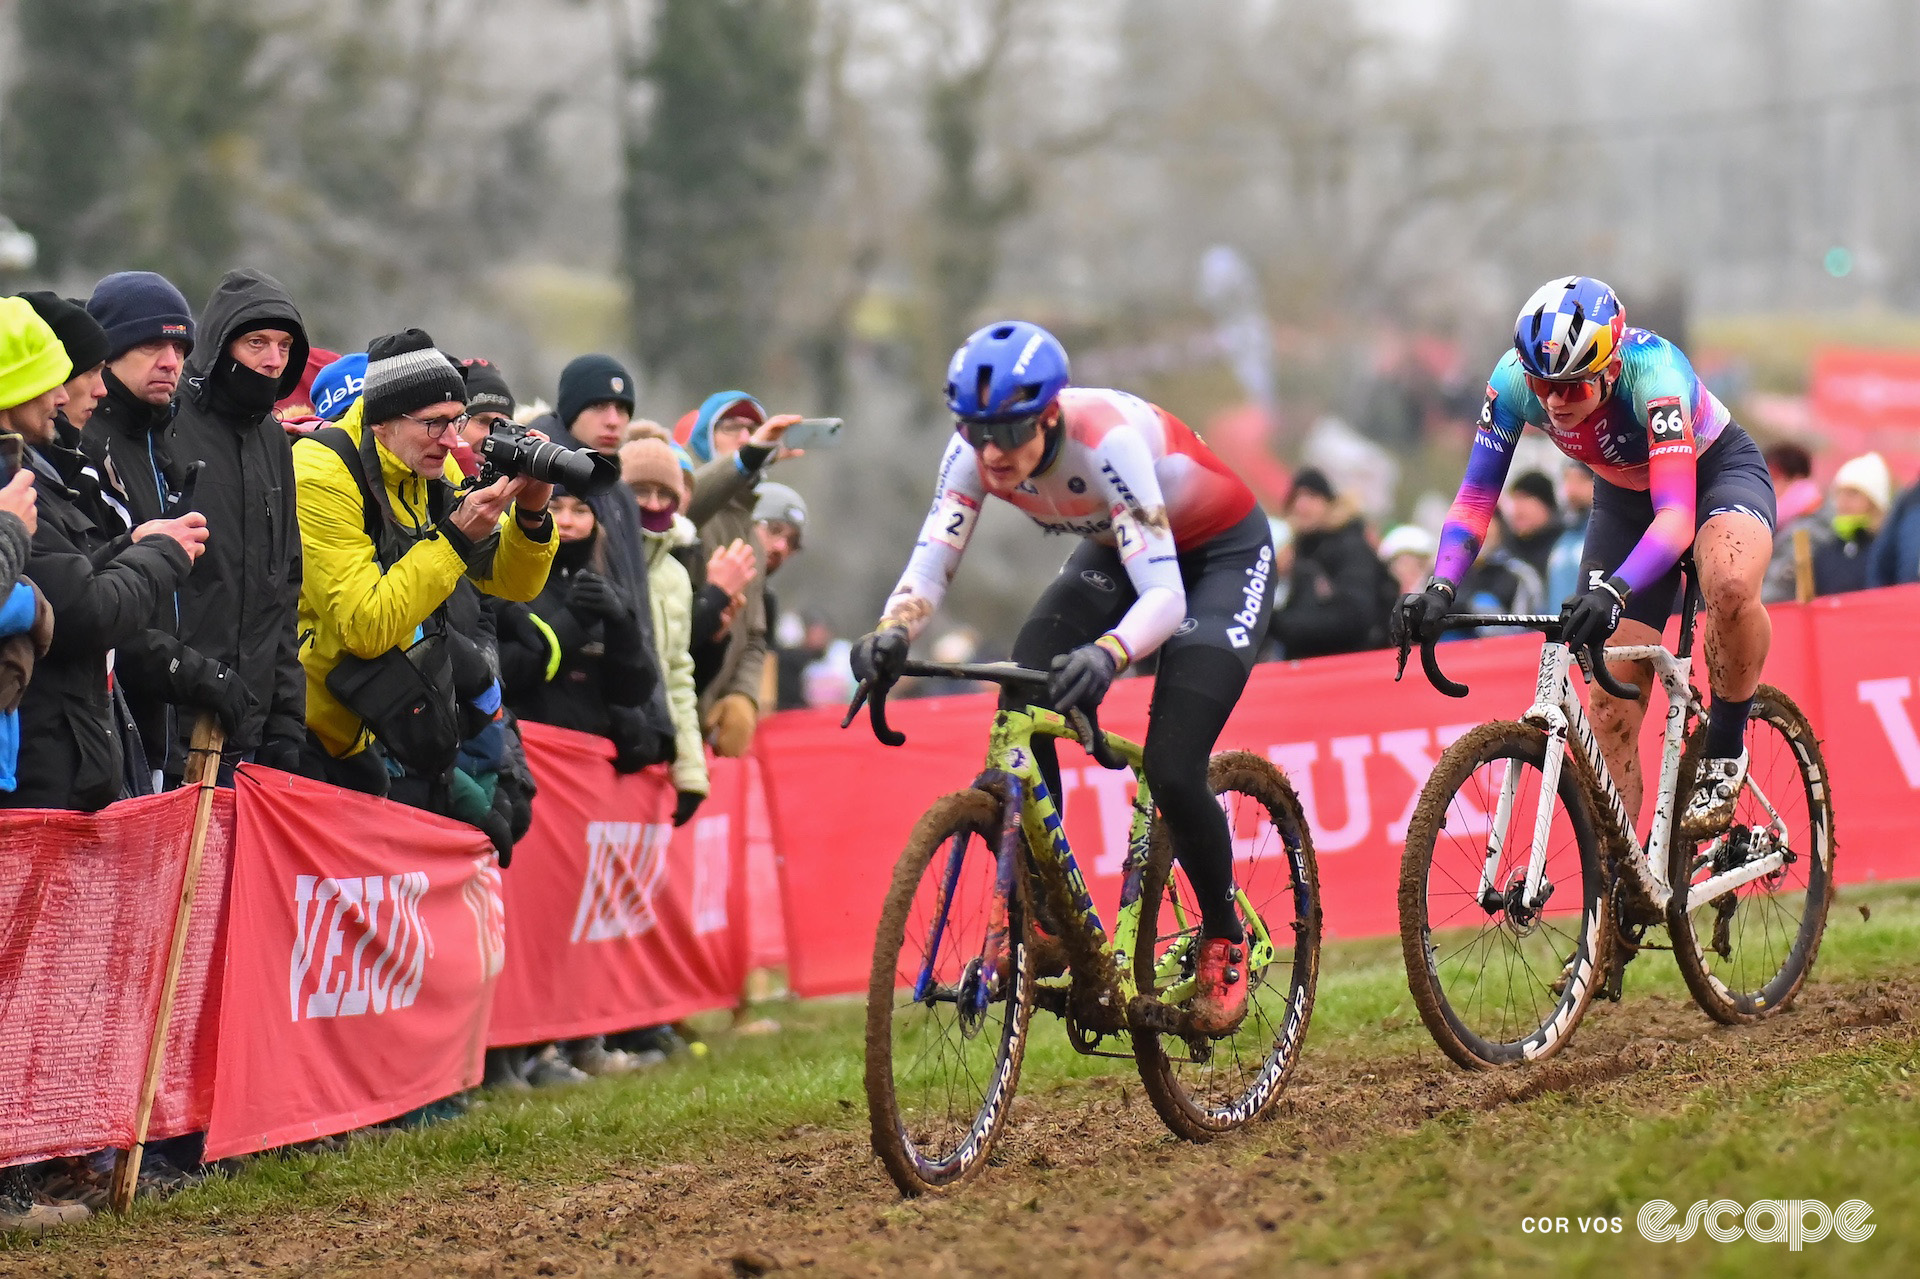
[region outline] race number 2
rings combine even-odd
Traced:
[[[955,550],[963,550],[969,538],[980,509],[978,503],[962,493],[950,490],[944,493],[936,505],[931,535],[933,539]]]

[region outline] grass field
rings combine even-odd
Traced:
[[[1666,955],[1646,954],[1630,969],[1626,1002],[1595,1007],[1567,1055],[1526,1071],[1467,1076],[1440,1059],[1412,1010],[1394,941],[1330,946],[1303,1069],[1270,1123],[1206,1148],[1171,1139],[1141,1096],[1129,1062],[1075,1056],[1050,1018],[1037,1017],[1019,1099],[994,1167],[953,1195],[902,1203],[866,1148],[857,1001],[775,1005],[783,1033],[755,1039],[715,1033],[711,1053],[637,1076],[478,1106],[466,1117],[422,1132],[354,1139],[340,1152],[260,1157],[236,1175],[45,1240],[0,1243],[0,1274],[379,1272],[387,1274],[760,1274],[775,1266],[821,1274],[1138,1275],[1315,1270],[1361,1274],[1641,1273],[1920,1274],[1920,1005],[1920,886],[1842,891],[1813,982],[1792,1011],[1759,1028],[1715,1028],[1692,1007]],[[1654,1197],[1686,1207],[1698,1199],[1865,1199],[1877,1230],[1867,1241],[1808,1243],[1645,1243],[1633,1218]],[[1621,1218],[1622,1234],[1582,1232],[1580,1218]],[[1566,1218],[1566,1233],[1529,1233],[1528,1218]]]

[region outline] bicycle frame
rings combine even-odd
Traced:
[[[1564,643],[1543,643],[1534,702],[1521,720],[1542,729],[1549,736],[1529,856],[1524,901],[1529,910],[1541,910],[1552,887],[1542,891],[1547,846],[1562,766],[1570,743],[1577,744],[1594,777],[1603,806],[1600,816],[1625,854],[1622,861],[1649,905],[1664,912],[1673,893],[1666,869],[1677,815],[1674,810],[1689,712],[1698,700],[1691,683],[1690,625],[1683,627],[1682,657],[1658,645],[1612,647],[1605,650],[1609,660],[1649,662],[1668,699],[1654,817],[1646,846],[1642,847],[1573,683],[1574,655]],[[1691,887],[1688,894],[1688,910],[1780,869],[1787,840],[1785,824],[1755,780],[1746,783],[1772,819],[1768,830],[1781,845],[1768,854]],[[1495,882],[1501,850],[1505,848],[1520,771],[1517,761],[1506,763],[1478,892],[1482,903],[1498,899],[1500,888]]]
[[[976,787],[1005,790],[1008,816],[997,840],[994,900],[980,969],[994,973],[1009,941],[1012,893],[1018,891],[1019,839],[1024,838],[1034,857],[1051,862],[1068,887],[1071,916],[1060,923],[1087,939],[1112,962],[1114,988],[1096,996],[1104,1006],[1117,999],[1121,1009],[1139,992],[1131,958],[1140,942],[1140,889],[1150,850],[1153,806],[1139,745],[1112,733],[1101,733],[1108,747],[1132,770],[1137,782],[1115,930],[1109,933],[1096,908],[1065,831],[1058,803],[1046,784],[1031,744],[1035,736],[1080,741],[1075,728],[1060,714],[1037,706],[1021,710],[1001,709],[995,714],[983,773],[975,781]],[[928,952],[913,989],[916,1000],[928,998],[951,902],[968,842],[963,836],[952,842]],[[1257,970],[1274,961],[1275,948],[1265,925],[1241,889],[1238,901],[1249,924],[1250,968]],[[1158,983],[1179,975],[1187,958],[1185,945],[1171,947],[1157,966]],[[970,1000],[975,1013],[983,1012],[991,996],[990,982],[978,981],[956,995]],[[1192,977],[1160,990],[1161,1003],[1176,1004],[1193,994]],[[1037,985],[1065,988],[1071,976],[1038,979]],[[1183,931],[1187,923],[1184,910],[1175,902],[1176,917]]]

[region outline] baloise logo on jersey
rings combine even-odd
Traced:
[[[1272,564],[1272,550],[1270,546],[1262,546],[1256,563],[1246,569],[1248,579],[1243,586],[1243,608],[1232,616],[1234,624],[1226,628],[1227,639],[1236,650],[1246,648],[1253,642],[1251,632],[1258,624],[1265,601]]]

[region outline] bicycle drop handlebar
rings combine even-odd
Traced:
[[[1560,616],[1550,615],[1454,614],[1444,618],[1441,631],[1493,626],[1515,627],[1540,631],[1548,642],[1559,642]],[[1610,695],[1623,700],[1637,700],[1641,692],[1637,685],[1620,681],[1613,677],[1604,660],[1602,644],[1597,641],[1576,652],[1576,657],[1584,673]],[[1468,695],[1468,686],[1448,678],[1437,663],[1437,635],[1423,640],[1420,645],[1422,669],[1431,684],[1444,695],[1461,699]],[[1396,683],[1403,675],[1412,647],[1410,640],[1399,649]]]
[[[1003,687],[1026,686],[1044,690],[1050,678],[1047,672],[1008,663],[943,663],[909,660],[902,666],[901,675],[969,680],[999,684]],[[859,683],[842,722],[842,729],[850,725],[864,703],[868,705],[873,735],[884,744],[897,747],[905,742],[906,736],[888,725],[884,706],[895,680],[878,682],[864,680]],[[1089,754],[1104,767],[1111,770],[1128,769],[1129,763],[1111,748],[1097,722],[1097,711],[1076,708],[1066,713],[1066,719]]]

